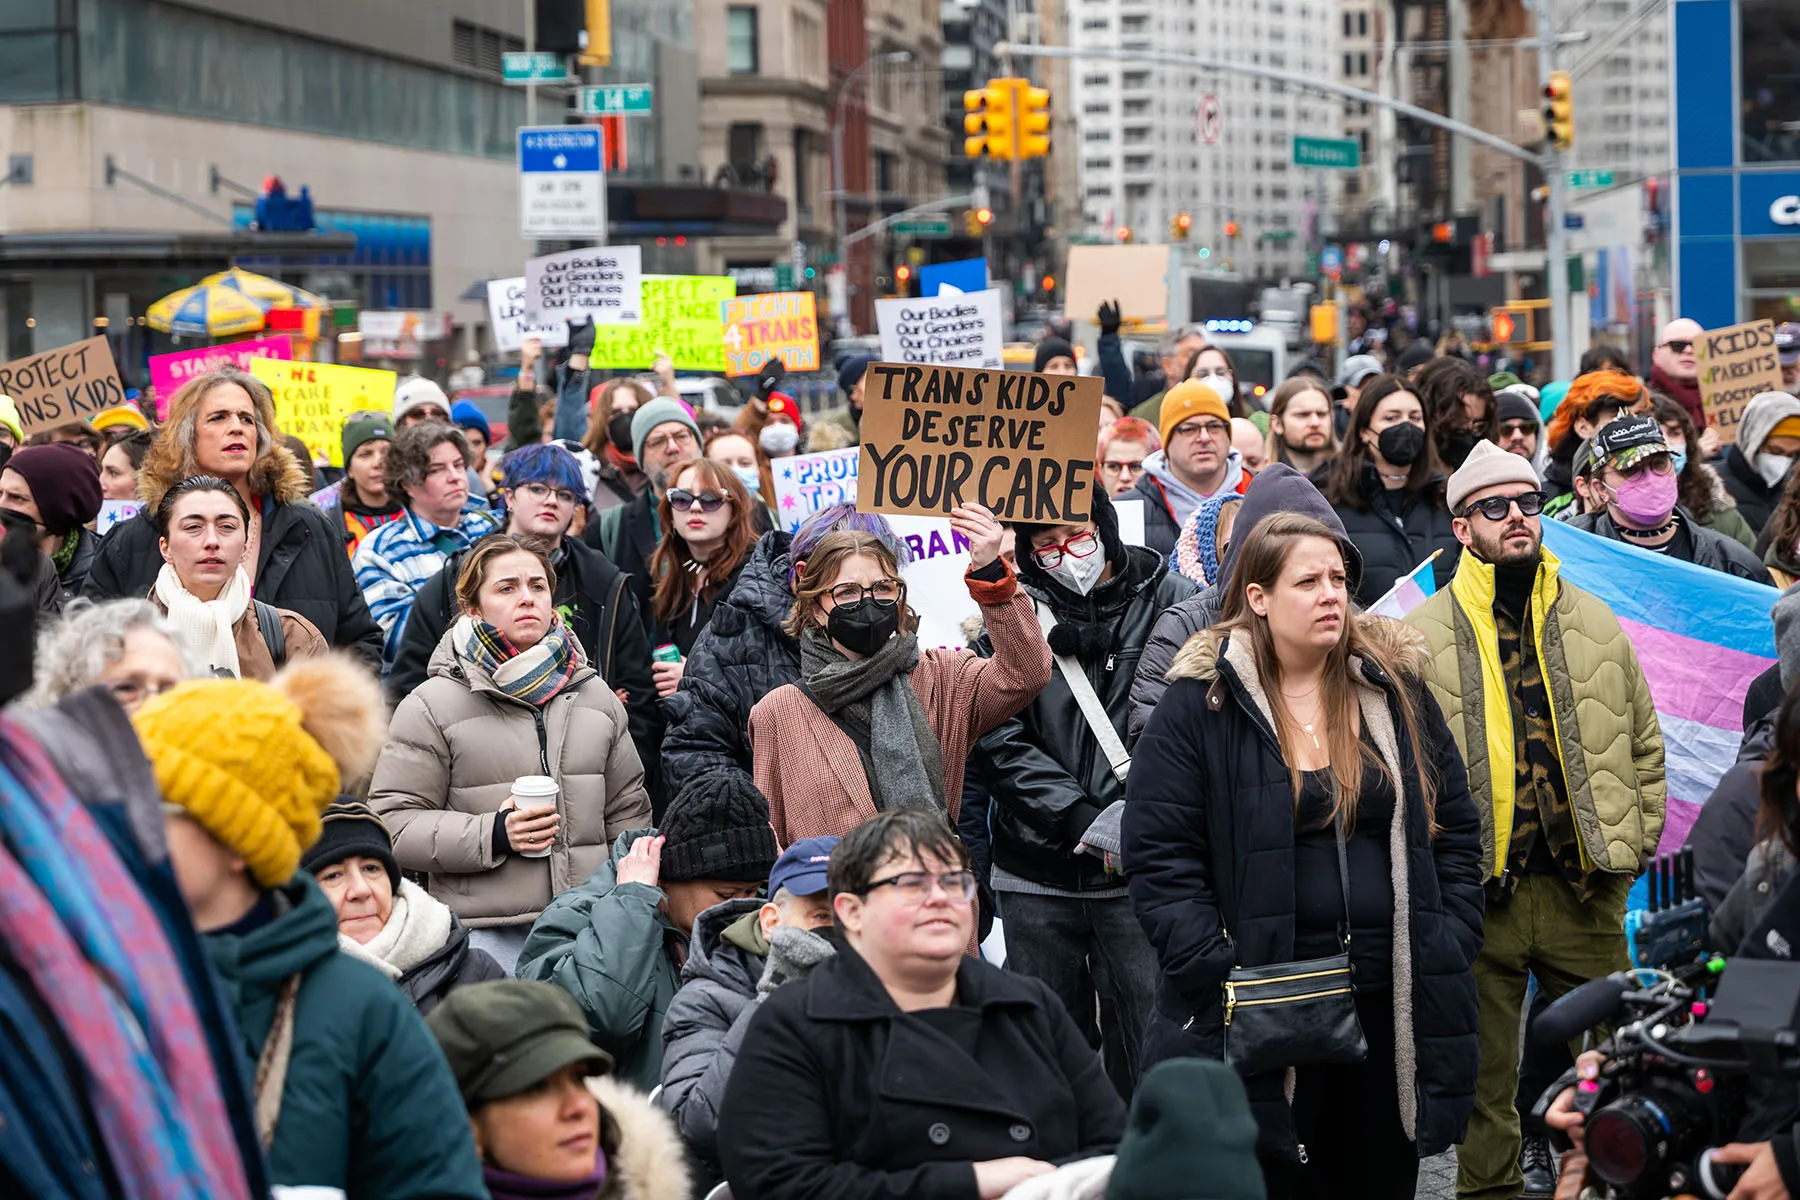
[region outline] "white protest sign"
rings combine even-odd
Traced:
[[[954,533],[946,519],[932,517],[890,516],[886,518],[911,551],[911,564],[902,569],[911,607],[920,614],[919,643],[922,648],[967,648],[968,642],[962,626],[966,618],[979,616],[979,607],[969,595],[963,575],[968,565],[968,541]],[[856,503],[859,450],[853,447],[821,453],[781,458],[772,461],[776,498],[776,512],[782,528],[792,534],[812,513],[835,505]]]
[[[586,316],[597,324],[636,324],[642,320],[642,277],[640,248],[633,246],[580,248],[526,261],[524,315],[530,321],[544,323],[566,322]]]
[[[96,517],[94,528],[96,534],[103,536],[117,524],[135,517],[142,508],[142,501],[134,499],[128,500],[103,500],[100,510]]]
[[[955,296],[877,300],[875,305],[881,343],[882,361],[973,368],[1003,369],[1004,321],[999,290],[992,289]]]
[[[490,323],[498,352],[519,351],[525,338],[537,337],[546,349],[567,346],[569,334],[566,322],[534,323],[525,319],[525,277],[490,280],[487,286]]]

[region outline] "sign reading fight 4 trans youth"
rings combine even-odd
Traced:
[[[810,292],[776,292],[734,296],[724,302],[726,375],[735,377],[757,374],[768,361],[778,358],[789,371],[800,372],[819,370],[819,343],[814,294]]]
[[[517,141],[521,204],[521,235],[527,238],[605,237],[607,229],[606,185],[602,154],[602,130],[597,126],[520,127]]]
[[[106,336],[102,335],[0,365],[0,393],[11,397],[17,406],[24,436],[89,419],[101,412],[125,403],[126,398]]]
[[[857,494],[857,510],[869,513],[947,515],[955,506],[977,501],[1005,522],[1020,521],[1051,525],[1088,520],[1094,468],[1095,437],[1104,384],[1098,377],[961,369],[882,362],[869,366],[865,379]]]
[[[998,289],[990,289],[969,294],[912,299],[877,299],[876,312],[883,358],[891,362],[1003,369],[1004,321]]]
[[[643,283],[640,247],[633,246],[580,248],[526,261],[524,315],[527,320],[538,323],[566,322],[586,317],[596,324],[639,323],[643,313]]]
[[[1744,409],[1758,393],[1784,390],[1773,323],[1765,319],[1704,332],[1695,345],[1698,387],[1708,421],[1726,444],[1732,444]]]

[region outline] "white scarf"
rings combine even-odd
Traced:
[[[202,601],[184,587],[172,565],[165,562],[156,579],[153,593],[165,608],[179,646],[190,657],[207,665],[210,671],[227,670],[235,677],[241,673],[233,629],[246,611],[251,601],[249,577],[241,566],[237,568],[231,581],[216,600]]]
[[[452,926],[452,910],[409,879],[403,880],[398,894],[394,896],[389,918],[379,933],[367,943],[360,943],[340,932],[339,943],[342,951],[375,967],[392,979],[396,979],[444,947],[450,937]]]

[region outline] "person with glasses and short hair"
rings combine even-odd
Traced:
[[[650,618],[654,628],[655,659],[653,673],[659,698],[667,698],[679,688],[685,658],[709,622],[715,606],[729,595],[756,539],[753,504],[741,481],[728,466],[697,457],[676,465],[670,473],[674,484],[663,492],[658,512],[659,526],[666,532],[651,559],[653,588]]]
[[[1698,379],[1699,366],[1696,345],[1705,333],[1699,322],[1688,318],[1678,318],[1667,323],[1660,332],[1652,356],[1652,370],[1648,381],[1651,389],[1674,398],[1683,405],[1699,429],[1707,429],[1707,421],[1699,390]]]
[[[1456,536],[1466,549],[1453,580],[1406,618],[1424,633],[1431,656],[1425,678],[1470,769],[1469,790],[1489,816],[1482,824],[1482,871],[1487,893],[1484,945],[1473,969],[1480,1006],[1480,1071],[1468,1133],[1459,1153],[1458,1196],[1499,1200],[1555,1180],[1541,1138],[1521,1143],[1518,1111],[1519,1019],[1529,973],[1551,999],[1627,965],[1623,921],[1629,887],[1658,844],[1665,808],[1664,750],[1654,704],[1631,642],[1606,604],[1562,578],[1559,559],[1542,545],[1544,494],[1528,461],[1482,441],[1447,483]],[[1640,415],[1615,420],[1596,436],[1595,455],[1616,483],[1620,465],[1642,483],[1625,488],[1626,503],[1635,509],[1652,490],[1666,490],[1673,506],[1674,475],[1656,419]]]
[[[1163,446],[1144,460],[1145,473],[1135,490],[1145,498],[1145,544],[1166,557],[1173,552],[1181,527],[1202,502],[1222,492],[1243,493],[1251,476],[1244,468],[1241,454],[1232,446],[1230,398],[1235,388],[1228,378],[1210,376],[1180,382],[1165,394],[1158,427]]]
[[[1161,440],[1154,425],[1134,417],[1122,417],[1100,432],[1097,449],[1096,474],[1100,487],[1108,496],[1117,497],[1133,491],[1144,473],[1145,459],[1161,448]]]
[[[149,601],[135,598],[98,602],[75,600],[58,620],[42,629],[37,639],[33,688],[19,702],[28,707],[49,707],[92,687],[104,687],[127,712],[201,672],[183,657],[168,619]]]
[[[800,644],[800,678],[762,696],[749,713],[753,779],[768,800],[776,837],[785,845],[804,837],[843,835],[876,812],[899,807],[927,808],[957,818],[965,766],[973,742],[1016,714],[1049,682],[1051,655],[1029,599],[1000,551],[1005,529],[987,508],[972,504],[951,509],[949,525],[969,543],[968,591],[980,609],[993,650],[991,658],[922,645],[894,551],[871,534],[840,531],[822,537],[801,565],[786,629]]]
[[[843,943],[837,954],[799,980],[775,989],[751,1018],[729,1080],[720,1117],[722,1162],[737,1200],[862,1200],[901,1196],[999,1199],[1016,1186],[1064,1164],[1113,1153],[1125,1126],[1125,1108],[1063,1005],[1042,982],[963,954],[975,928],[975,879],[965,850],[942,814],[899,806],[857,825],[832,852],[828,868],[831,902]]]

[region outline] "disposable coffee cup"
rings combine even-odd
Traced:
[[[528,775],[517,778],[512,786],[512,796],[514,807],[523,812],[541,812],[555,809],[559,786],[552,777],[540,775]],[[541,850],[518,850],[522,856],[537,858],[547,857],[552,851],[547,847]]]

